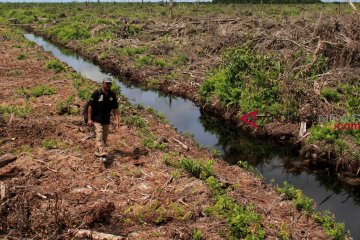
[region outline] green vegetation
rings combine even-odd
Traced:
[[[64,71],[65,69],[63,65],[60,61],[56,60],[52,60],[46,63],[46,67],[47,69],[51,69],[58,73]]]
[[[80,108],[79,107],[74,105],[75,97],[73,96],[69,96],[66,100],[61,102],[62,101],[57,102],[56,106],[56,110],[59,115],[69,114],[70,115],[75,115],[79,113],[80,112]]]
[[[98,87],[97,85],[89,81],[84,78],[79,74],[75,73],[71,73],[71,75],[73,79],[73,85],[74,87],[77,91],[79,98],[85,100],[89,100],[92,94]]]
[[[324,98],[328,100],[328,101],[335,102],[335,103],[340,101],[341,100],[341,96],[340,95],[336,90],[337,89],[328,88],[326,88],[322,90],[321,94]]]
[[[27,58],[27,55],[26,55],[22,53],[20,54],[15,58],[18,60],[23,60]]]
[[[136,69],[141,69],[144,65],[148,65],[150,64],[152,60],[151,57],[147,56],[143,56],[138,58],[135,60],[135,65]]]
[[[227,197],[226,190],[232,188],[226,186],[218,180],[213,169],[213,163],[212,159],[202,164],[199,160],[184,158],[180,160],[180,167],[195,177],[199,178],[205,182],[215,199],[215,204],[206,208],[206,213],[212,216],[226,218],[230,232],[230,239],[265,239],[265,231],[262,225],[262,220],[260,215],[256,213],[252,206],[239,206],[233,198]],[[172,164],[171,160],[167,159],[165,160],[168,164]]]
[[[50,150],[51,149],[62,149],[66,147],[67,145],[66,143],[56,139],[44,139],[42,142],[42,146],[45,148]]]
[[[206,79],[200,90],[200,94],[205,101],[210,101],[215,97],[220,100],[224,107],[234,107],[238,108],[243,112],[249,112],[258,109],[264,112],[268,109],[274,114],[280,113],[280,88],[278,80],[279,75],[283,72],[282,65],[279,59],[273,55],[266,55],[260,54],[248,47],[240,47],[229,50],[223,55],[225,63],[222,67],[211,76]]]
[[[26,105],[22,106],[11,105],[1,104],[0,107],[0,114],[13,114],[17,116],[24,117],[28,116],[33,110],[30,106]]]
[[[55,88],[52,86],[44,85],[40,85],[30,89],[22,88],[16,89],[16,93],[22,95],[23,95],[27,98],[32,97],[39,97],[45,95],[52,95],[56,93],[57,92]]]
[[[308,214],[312,216],[315,220],[317,222],[324,227],[326,234],[333,239],[338,240],[342,240],[346,239],[345,229],[345,225],[343,223],[339,223],[335,222],[334,217],[329,214],[329,212],[326,212],[323,214],[314,210],[313,204],[313,200],[307,197],[303,194],[301,190],[297,189],[293,186],[285,181],[283,187],[276,186],[276,190],[280,193],[284,194],[289,198],[287,199],[293,200],[295,205],[298,210],[304,210]]]
[[[166,116],[166,115],[161,112],[160,112],[149,106],[147,106],[146,109],[148,112],[154,114],[159,121],[165,124],[166,123],[170,122],[169,121]]]
[[[202,240],[203,238],[201,230],[197,229],[193,230],[192,236],[192,240]]]

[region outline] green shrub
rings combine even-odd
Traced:
[[[60,61],[56,60],[52,60],[46,63],[46,67],[47,69],[51,69],[58,73],[65,70],[65,69],[63,65]]]
[[[65,143],[60,141],[56,139],[44,139],[42,142],[42,146],[46,148],[47,149],[54,149],[61,148],[61,149],[66,147],[66,144]]]
[[[56,106],[56,110],[59,115],[69,114],[71,115],[75,115],[79,113],[80,112],[80,108],[78,106],[74,106],[73,104],[75,99],[74,96],[69,96],[65,101],[61,102],[57,102]]]
[[[184,159],[180,160],[180,164],[184,170],[185,170],[195,177],[198,178],[205,179],[210,176],[214,174],[213,167],[213,161],[211,160],[208,161],[204,164],[197,160],[186,158],[182,158]]]
[[[40,85],[30,89],[20,88],[16,89],[16,93],[22,95],[23,95],[28,98],[29,97],[39,97],[45,95],[52,95],[56,93],[57,92],[55,88],[51,86],[45,85]]]
[[[27,58],[27,56],[26,55],[22,53],[23,54],[19,54],[16,59],[19,60],[23,60]]]
[[[151,62],[151,58],[148,56],[142,56],[144,57],[140,57],[136,59],[135,64],[135,68],[138,69],[142,68],[145,65],[149,65]]]
[[[247,112],[255,110],[253,109],[266,110],[270,105],[275,114],[282,110],[279,108],[280,98],[280,88],[278,84],[278,79],[283,70],[281,63],[275,56],[259,54],[247,47],[239,47],[230,50],[225,53],[223,57],[225,62],[223,66],[206,79],[200,89],[200,93],[203,100],[208,101],[214,96],[221,102],[224,107],[234,106],[240,108],[242,112]]]
[[[282,188],[278,186],[277,185],[276,190],[280,193],[284,193],[289,199],[294,200],[295,206],[298,210],[304,210],[310,213],[312,213],[314,211],[313,204],[313,200],[305,196],[301,190],[297,189],[293,186],[287,182],[285,181]]]
[[[311,133],[307,140],[308,143],[312,143],[316,141],[320,141],[324,140],[327,142],[331,143],[335,142],[335,140],[339,138],[340,132],[340,131],[333,128],[329,122],[328,124],[324,125],[318,125],[314,126],[310,129]]]
[[[321,95],[327,100],[332,102],[336,102],[335,103],[340,101],[341,100],[341,96],[340,95],[337,91],[336,89],[326,88],[321,91]]]
[[[188,59],[187,55],[183,54],[180,54],[174,58],[172,62],[175,65],[182,66],[180,65],[185,65],[187,63]]]
[[[51,29],[50,32],[51,35],[55,35],[60,41],[65,42],[72,40],[81,39],[85,39],[90,37],[90,34],[86,27],[82,24],[78,22],[75,23],[58,25],[58,26]]]
[[[17,116],[23,117],[28,116],[31,112],[32,114],[33,109],[29,106],[25,105],[26,106],[21,106],[9,105],[1,104],[0,107],[0,114],[13,114]]]
[[[155,65],[161,68],[165,67],[166,65],[166,61],[163,59],[156,59],[155,61]]]
[[[201,230],[197,229],[193,230],[192,236],[192,240],[202,240],[203,238]]]

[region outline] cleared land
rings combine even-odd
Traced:
[[[110,234],[129,239],[213,239],[254,237],[258,239],[277,239],[278,237],[324,239],[337,234],[343,237],[343,226],[334,224],[330,217],[322,218],[312,213],[311,202],[301,194],[290,188],[283,188],[284,194],[279,195],[273,187],[266,185],[253,173],[212,158],[208,152],[197,147],[193,140],[180,135],[153,110],[131,107],[125,99],[121,98],[122,126],[118,132],[111,130],[110,141],[111,151],[110,164],[104,165],[93,157],[93,139],[90,131],[83,125],[79,107],[85,103],[83,99],[96,85],[81,77],[11,29],[1,27],[0,35],[4,40],[0,50],[1,70],[0,74],[1,110],[1,154],[0,181],[1,188],[0,223],[0,235],[8,239],[23,237],[47,239],[78,237],[86,232],[78,233],[79,228]],[[321,226],[322,222],[331,223],[325,230],[334,232],[326,234]],[[190,147],[188,151],[176,142],[173,137]],[[290,199],[297,199],[296,208]],[[16,156],[16,160],[5,157],[10,155]]]
[[[339,117],[348,116],[348,123],[358,123],[360,99],[359,63],[360,59],[359,42],[359,18],[347,4],[279,5],[255,5],[179,4],[174,8],[173,17],[169,19],[167,6],[155,4],[100,4],[19,5],[3,5],[1,12],[4,23],[11,19],[15,23],[29,24],[28,28],[96,62],[104,69],[118,74],[144,86],[161,90],[190,99],[205,109],[259,136],[272,137],[277,141],[290,143],[300,148],[303,155],[311,163],[328,163],[337,171],[356,178],[360,171],[360,130],[357,125],[351,129],[341,129],[333,127],[342,120],[318,121],[333,114]],[[258,109],[258,122],[262,127],[255,130],[239,120],[242,115]],[[307,122],[307,134],[299,136],[300,122]]]

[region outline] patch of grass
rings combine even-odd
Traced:
[[[335,89],[329,88],[325,88],[321,91],[321,95],[327,100],[331,102],[334,102],[335,103],[340,101],[341,100],[341,96],[337,90]]]
[[[9,114],[13,114],[17,116],[24,117],[28,116],[33,110],[31,106],[26,105],[22,106],[10,105],[1,104],[0,107],[0,114],[5,114],[3,115]]]
[[[166,60],[164,59],[156,59],[154,63],[155,65],[156,66],[162,68],[166,66],[167,64]]]
[[[87,28],[83,23],[79,22],[75,22],[68,24],[70,23],[59,24],[53,28],[52,27],[49,31],[50,35],[55,35],[60,41],[65,42],[72,40],[83,39],[89,38],[90,34]]]
[[[167,124],[165,123],[169,123],[169,121],[166,116],[166,115],[160,112],[149,106],[147,106],[146,109],[148,112],[154,114],[158,120],[162,123]]]
[[[138,58],[135,60],[135,68],[137,69],[141,69],[144,65],[148,65],[150,64],[152,59],[150,58],[152,57],[147,56],[143,56]]]
[[[340,135],[340,131],[333,128],[333,127],[331,123],[328,123],[324,125],[318,125],[314,126],[310,129],[311,133],[307,140],[308,143],[312,143],[316,141],[320,141],[324,140],[329,143],[333,143],[338,139]]]
[[[181,54],[177,55],[177,56],[173,58],[172,63],[175,65],[179,66],[184,65],[188,62],[188,58],[187,55],[183,54]]]
[[[24,73],[24,71],[19,69],[13,69],[9,71],[6,73],[6,76],[11,77],[22,76]]]
[[[197,178],[204,179],[213,175],[214,174],[213,165],[214,161],[213,160],[209,160],[205,163],[202,163],[198,160],[191,159],[187,158],[184,158],[180,160],[180,164],[183,169],[188,172],[192,175]]]
[[[45,148],[50,150],[51,149],[62,149],[66,147],[67,145],[67,144],[59,140],[55,139],[44,139],[42,142],[42,146]]]
[[[192,235],[192,240],[203,240],[203,238],[201,230],[197,229],[194,229]]]
[[[56,107],[57,114],[62,115],[67,114],[71,115],[75,115],[79,113],[80,112],[80,108],[79,107],[74,105],[75,97],[73,96],[69,96],[65,101],[61,101],[57,102]]]
[[[142,144],[143,146],[151,149],[155,149],[163,151],[164,150],[168,147],[167,146],[165,143],[161,143],[159,142],[151,136],[149,137],[148,137],[142,140]]]
[[[334,217],[329,214],[329,212],[324,212],[324,214],[315,210],[313,206],[313,200],[307,197],[303,194],[301,190],[297,189],[293,186],[285,181],[283,187],[276,186],[276,191],[280,193],[284,193],[288,198],[294,202],[295,206],[298,210],[303,210],[314,218],[314,220],[324,227],[326,234],[333,239],[338,240],[345,240],[346,238],[345,227],[343,223],[339,223],[335,222]]]
[[[255,239],[259,240],[261,239],[265,239],[265,231],[262,225],[262,220],[260,215],[255,212],[253,207],[249,206],[243,207],[238,205],[234,200],[230,198],[225,195],[218,195],[215,204],[209,207],[205,210],[207,214],[226,217],[230,232],[230,239]]]
[[[239,47],[227,51],[223,56],[225,63],[223,67],[216,71],[206,79],[200,89],[200,93],[203,100],[210,101],[214,97],[220,100],[224,107],[238,107],[243,112],[248,112],[257,109],[265,111],[270,107],[280,102],[280,88],[277,80],[283,69],[280,61],[275,56],[259,54],[248,47]],[[278,113],[281,109],[275,108],[272,113]]]
[[[57,73],[64,71],[65,71],[65,69],[63,65],[60,61],[56,60],[50,60],[50,61],[46,63],[46,68],[50,70],[54,70]]]
[[[16,91],[17,94],[23,95],[28,98],[31,97],[39,97],[45,95],[52,95],[56,93],[57,92],[55,88],[51,86],[45,85],[40,85],[30,89],[22,88],[18,88]]]
[[[144,53],[149,49],[145,46],[141,46],[143,47],[133,47],[123,48],[119,48],[115,51],[119,54],[122,55],[124,53],[128,55],[129,56],[137,55],[138,54],[142,54]]]
[[[238,161],[237,165],[242,168],[248,171],[252,172],[258,177],[262,178],[262,174],[254,167],[249,164],[248,162],[244,161],[240,161],[242,160]]]
[[[18,60],[23,60],[27,58],[27,55],[22,53],[20,54],[15,58]]]
[[[142,117],[136,114],[132,115],[129,115],[122,118],[121,120],[127,125],[133,126],[139,128],[143,128],[148,126],[148,125]]]
[[[73,78],[73,82],[72,83],[74,87],[77,91],[79,98],[85,100],[89,100],[93,92],[96,90],[97,87],[98,86],[93,83],[83,78],[80,74],[74,73],[72,73],[71,76]]]
[[[28,155],[32,153],[33,148],[29,145],[28,144],[24,144],[19,147],[15,148],[10,151],[11,153],[17,155],[24,154]]]

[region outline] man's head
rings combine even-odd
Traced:
[[[105,91],[106,91],[110,90],[112,85],[112,79],[110,77],[106,77],[103,79],[102,86]]]

